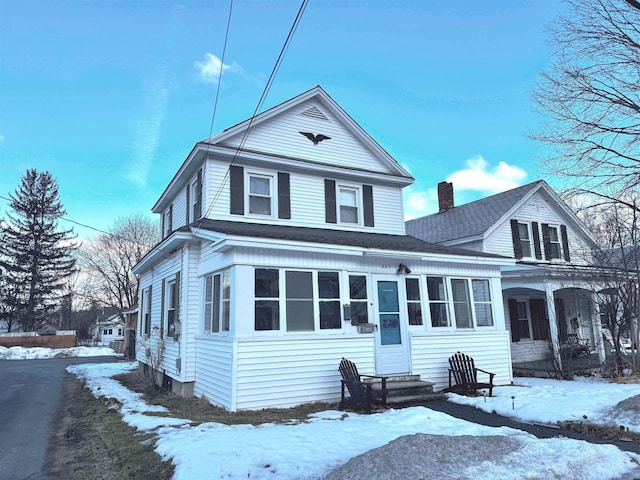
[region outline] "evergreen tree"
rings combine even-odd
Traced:
[[[7,219],[0,223],[0,265],[7,288],[3,291],[12,293],[1,300],[10,309],[24,331],[35,331],[47,320],[47,313],[54,309],[67,279],[74,272],[75,260],[72,253],[78,248],[72,241],[75,237],[72,230],[58,230],[57,220],[65,214],[59,195],[57,182],[48,171],[38,172],[34,169],[28,169],[15,193],[10,195],[13,214],[7,213]]]

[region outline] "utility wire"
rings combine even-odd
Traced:
[[[236,149],[233,157],[227,169],[218,189],[207,210],[203,217],[207,218],[215,205],[221,194],[224,186],[228,180],[230,173],[230,169],[235,163],[247,140],[250,130],[257,115],[264,103],[287,50],[296,31],[309,0],[303,0],[281,50],[263,90],[262,94],[245,130],[240,143]],[[201,218],[197,226],[201,226]],[[208,151],[210,144],[208,144],[207,151]]]

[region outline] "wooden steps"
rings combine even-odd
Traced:
[[[433,387],[435,383],[421,380],[419,375],[398,375],[394,376],[389,376],[386,383],[387,392],[387,405],[396,405],[422,402],[445,399],[447,397],[442,393],[434,392]]]

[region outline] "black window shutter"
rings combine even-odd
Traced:
[[[186,225],[189,225],[190,221],[190,184],[187,184],[185,191],[186,201]]]
[[[549,331],[546,310],[546,302],[542,299],[529,299],[533,332],[533,340],[549,340]]]
[[[325,179],[325,213],[326,223],[337,223],[336,202],[336,185],[334,180]]]
[[[175,287],[175,304],[174,325],[174,329],[177,324],[175,323],[179,321],[180,305],[180,271],[176,272]],[[180,334],[180,333],[176,328],[173,335],[175,340],[177,340]]]
[[[162,280],[161,291],[161,301],[160,322],[160,328],[159,332],[161,339],[164,335],[164,318],[165,312],[164,314],[165,300],[165,292],[166,286],[165,279]]]
[[[515,258],[520,259],[523,257],[522,246],[521,248],[520,239],[518,225],[518,221],[515,219],[511,219],[510,224],[511,222],[511,228],[512,238],[514,250],[514,254]]]
[[[196,187],[196,199],[197,203],[194,210],[194,221],[202,217],[202,180],[203,170],[199,169],[197,176]]]
[[[163,240],[166,236],[165,223],[165,217],[164,212],[161,216],[161,233]]]
[[[244,171],[243,167],[237,166],[230,166],[230,213],[237,215],[244,215]]]
[[[365,226],[374,227],[374,217],[373,200],[372,185],[363,185],[363,202],[364,224]]]
[[[173,212],[173,204],[171,204],[169,208],[168,225],[168,234],[170,234],[173,230],[172,220]]]
[[[537,222],[532,222],[532,230],[534,250],[536,259],[542,259],[539,230],[539,226]]]
[[[146,307],[148,309],[147,311],[148,319],[146,320],[145,327],[145,334],[150,337],[151,327],[151,322],[152,314],[151,316],[152,296],[152,287],[150,284],[148,291],[148,295]]]
[[[570,260],[570,256],[567,231],[566,225],[561,225],[560,229],[561,231],[561,235],[563,251],[565,261],[569,262]]]
[[[547,260],[551,260],[552,256],[550,238],[549,225],[544,223],[542,225],[542,230],[543,242],[545,258]]]
[[[285,219],[291,219],[290,202],[290,177],[288,173],[280,172],[278,174],[278,218]]]
[[[511,334],[511,338],[512,342],[516,342],[520,340],[519,324],[518,319],[517,301],[514,299],[509,299],[508,302],[510,320]]]

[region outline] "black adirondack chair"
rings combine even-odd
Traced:
[[[342,377],[341,384],[341,400],[339,406],[340,409],[355,405],[364,405],[367,413],[371,413],[371,407],[375,402],[386,406],[386,397],[388,392],[386,388],[387,377],[382,376],[364,375],[360,375],[355,364],[347,359],[342,358],[339,368]],[[372,381],[363,381],[363,378],[372,379]],[[349,397],[345,396],[348,389]]]
[[[449,370],[449,387],[444,390],[446,392],[452,392],[459,393],[463,395],[474,393],[479,389],[485,388],[489,389],[489,396],[492,397],[493,385],[493,381],[495,374],[482,369],[476,368],[472,357],[460,352],[458,352],[449,358],[450,369]],[[488,375],[489,379],[488,383],[478,382],[478,371]]]

